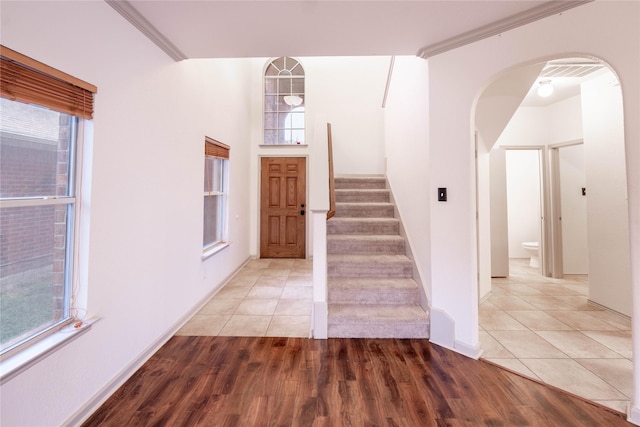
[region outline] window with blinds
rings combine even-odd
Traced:
[[[208,255],[227,243],[228,217],[228,185],[230,148],[226,145],[206,136],[205,141],[204,195],[204,205],[203,252]]]
[[[2,234],[0,241],[0,355],[7,357],[79,320],[74,295],[81,285],[76,278],[74,259],[79,201],[80,161],[83,121],[93,117],[93,101],[96,88],[91,85],[0,45],[0,112],[0,227]]]

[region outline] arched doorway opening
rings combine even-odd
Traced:
[[[476,125],[480,324],[480,340],[485,352],[483,357],[509,368],[624,412],[631,396],[631,286],[622,97],[615,73],[603,62],[593,58],[555,58],[509,70],[489,84],[478,100],[475,116]],[[539,158],[540,177],[517,176],[515,185],[531,178],[540,182],[538,222],[531,228],[539,230],[539,238],[528,236],[515,243],[509,236],[518,233],[509,229],[508,189],[507,154],[511,151],[535,151]],[[522,244],[536,241],[539,246],[540,268],[530,267]],[[558,98],[542,99],[536,92],[548,79],[555,87]],[[582,228],[568,223],[568,212],[574,214],[584,204]],[[601,394],[590,394],[579,387],[585,384],[600,387]],[[576,381],[569,377],[584,374],[588,380]],[[522,163],[509,169],[519,171],[526,169]],[[586,243],[576,243],[586,232]],[[586,262],[582,267],[576,261],[577,257]],[[623,376],[629,381],[615,380]],[[570,168],[583,168],[582,172]]]

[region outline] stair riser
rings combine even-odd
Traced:
[[[422,321],[400,322],[389,321],[385,322],[372,322],[349,324],[344,323],[340,324],[331,324],[331,318],[329,318],[328,332],[328,336],[332,338],[429,338],[429,328],[428,323]]]
[[[332,223],[330,220],[327,224],[327,234],[373,234],[389,236],[390,235],[396,235],[400,232],[400,228],[397,223],[383,224],[353,223],[354,224],[338,223],[339,222]]]
[[[340,240],[334,240],[328,239],[327,244],[327,252],[330,254],[381,254],[400,255],[405,254],[405,245],[404,241],[393,241],[389,242],[381,241],[377,241],[373,242],[369,241],[359,241],[355,239],[350,241]]]
[[[363,192],[348,190],[341,191],[336,191],[336,202],[341,203],[374,203],[378,202],[382,203],[386,203],[390,202],[389,192],[385,190],[382,190],[378,192]]]
[[[360,179],[336,178],[334,181],[335,189],[386,189],[386,181],[383,179],[374,179],[364,180]]]
[[[382,222],[378,223],[362,221],[358,222],[354,221],[353,222],[327,221],[327,234],[360,234],[383,235],[395,235],[399,234],[399,224],[396,222]]]
[[[412,278],[412,269],[411,265],[402,264],[398,265],[394,264],[375,264],[373,265],[369,264],[357,265],[335,262],[328,265],[328,277],[372,277],[389,278],[393,277],[404,278]]]
[[[419,294],[417,289],[411,290],[400,290],[373,288],[365,290],[359,289],[334,289],[330,288],[328,296],[329,303],[342,304],[374,304],[397,305],[415,305],[419,304]]]
[[[389,218],[393,218],[394,214],[394,210],[393,205],[371,206],[358,206],[358,204],[348,204],[336,203],[336,217],[352,217],[375,218],[385,217]]]

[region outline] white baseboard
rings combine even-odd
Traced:
[[[479,343],[473,346],[461,342],[456,340],[455,343],[455,351],[466,356],[477,360],[482,356],[483,351]]]
[[[479,359],[483,352],[480,343],[474,345],[470,345],[455,339],[455,321],[445,311],[432,308],[430,322],[431,326],[430,331],[430,341],[435,344],[474,359]]]
[[[640,407],[638,406],[630,406],[628,415],[627,420],[628,421],[636,425],[640,426]]]

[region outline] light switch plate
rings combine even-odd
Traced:
[[[447,201],[447,188],[446,188],[442,187],[444,188],[438,188],[438,201]]]

